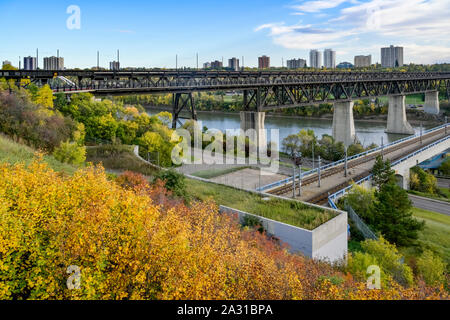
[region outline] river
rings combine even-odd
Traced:
[[[269,130],[272,129],[279,129],[280,141],[289,135],[298,133],[301,129],[312,129],[319,138],[324,134],[332,135],[332,120],[322,119],[293,118],[285,117],[276,117],[266,116],[265,123],[265,128]],[[380,144],[383,137],[384,144],[389,143],[405,137],[404,135],[392,134],[385,133],[386,127],[386,123],[378,122],[355,121],[355,128],[357,137],[362,144],[366,147],[372,143]],[[227,129],[240,129],[240,117],[239,113],[233,114],[228,113],[226,114],[218,113],[198,112],[198,120],[201,121],[201,127],[205,126],[210,129],[217,129],[223,132]],[[153,107],[147,109],[147,114],[154,115],[162,111],[167,111],[167,109]],[[413,126],[418,134],[420,131],[420,126]],[[187,117],[190,115],[186,113],[181,115]],[[424,130],[431,128],[424,125]],[[186,120],[181,119],[182,123]]]

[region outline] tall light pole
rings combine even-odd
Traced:
[[[300,162],[299,167],[299,195],[301,198],[302,194],[301,190],[302,186],[302,165]]]
[[[294,163],[293,170],[293,198],[295,198],[295,173],[296,175],[295,168],[296,168]]]
[[[348,147],[345,147],[345,177],[347,177],[348,173]]]
[[[315,169],[314,150],[314,139],[312,142],[312,165],[313,165],[312,169]]]
[[[420,122],[420,143],[422,146],[422,130],[423,132],[422,127],[422,122]]]
[[[322,187],[321,186],[321,158],[319,154],[318,160],[319,164],[318,169],[318,188]]]

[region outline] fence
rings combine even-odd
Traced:
[[[410,140],[420,137],[420,133],[410,136],[409,136],[399,140],[393,142],[386,145],[375,148],[353,156],[346,159],[349,161],[366,156],[366,155],[374,153],[404,142]],[[291,177],[286,179],[272,183],[257,189],[257,191],[264,191],[272,189],[293,182],[293,177]],[[345,163],[345,158],[336,162],[331,163],[324,166],[320,167],[321,172],[322,171],[335,166]],[[422,136],[437,130],[439,130],[448,126],[448,124],[445,124],[422,132]],[[316,173],[319,169],[317,168],[306,172],[301,173],[301,177],[302,179],[307,176]],[[300,174],[296,178],[296,179],[300,178]]]
[[[361,232],[366,239],[378,240],[378,238],[376,235],[363,221],[356,213],[350,205],[346,203],[345,208],[350,218],[354,223],[356,228]]]

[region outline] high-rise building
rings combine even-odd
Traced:
[[[31,56],[27,57],[24,57],[24,70],[36,70],[37,68],[37,61],[36,57],[32,57]]]
[[[216,60],[216,61],[211,62],[211,68],[214,69],[222,69],[223,67],[223,63],[220,61]]]
[[[263,56],[258,58],[258,68],[261,69],[266,69],[270,68],[270,57],[263,55]]]
[[[311,50],[310,53],[310,67],[313,68],[321,68],[322,66],[322,54],[320,51],[316,50]]]
[[[366,67],[370,67],[372,63],[371,62],[371,55],[366,56],[362,55],[359,55],[354,57],[354,66],[357,68]]]
[[[228,67],[233,70],[235,71],[239,71],[240,67],[239,64],[240,60],[234,57],[233,58],[228,60]]]
[[[119,71],[120,69],[120,62],[116,61],[112,61],[111,63],[110,61],[110,70],[113,71]]]
[[[56,57],[52,56],[53,57],[44,57],[44,70],[63,70],[64,68],[64,58],[60,57]]]
[[[403,47],[394,47],[393,45],[389,46],[391,47],[381,48],[381,64],[383,68],[389,68],[402,67],[403,65]]]
[[[336,68],[336,51],[334,51],[331,49],[325,49],[324,54],[324,64],[325,68],[332,69]]]
[[[304,59],[302,59],[298,58],[300,59],[295,59],[287,60],[287,68],[290,69],[294,69],[305,68],[307,63],[308,62]]]
[[[207,62],[203,64],[203,68],[206,69],[207,69],[211,68],[211,63],[209,62]]]

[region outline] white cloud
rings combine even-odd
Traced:
[[[275,44],[292,49],[304,49],[334,47],[340,52],[348,52],[348,60],[352,54],[373,52],[376,57],[379,53],[379,48],[390,44],[401,45],[405,46],[405,62],[424,63],[430,63],[450,61],[450,0],[371,0],[364,2],[337,0],[327,1],[307,1],[292,8],[306,12],[305,19],[311,18],[318,23],[305,25],[286,25],[285,23],[267,24],[257,27],[256,31],[267,29]],[[352,4],[332,15],[333,19],[324,22],[316,18],[318,12],[325,9],[336,7],[345,2]]]
[[[296,5],[292,6],[292,8],[302,12],[307,12],[309,13],[314,12],[318,12],[322,10],[334,8],[348,1],[346,0],[319,0],[315,1],[306,1],[299,5]]]

